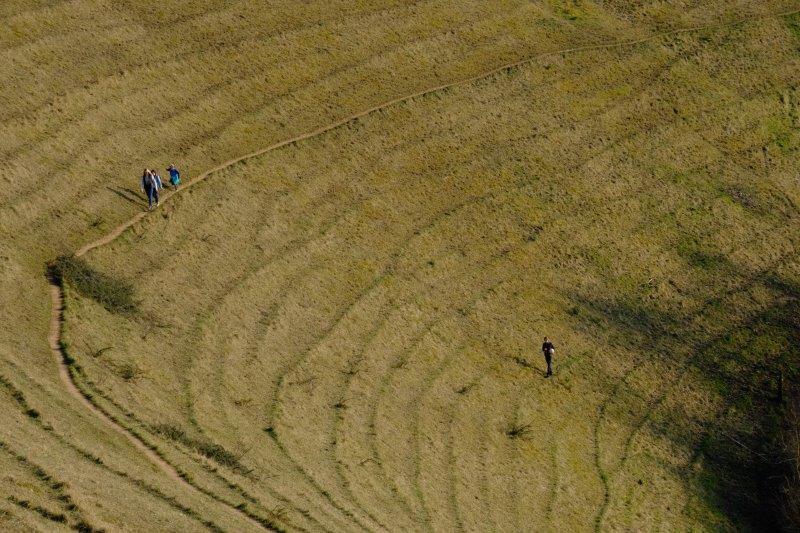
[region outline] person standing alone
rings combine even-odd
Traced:
[[[554,344],[547,338],[549,337],[544,337],[544,341],[542,347],[542,351],[544,355],[547,367],[545,377],[548,377],[552,375],[552,357],[554,353],[555,349]]]

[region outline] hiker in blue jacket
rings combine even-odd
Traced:
[[[167,169],[170,175],[170,183],[173,187],[176,191],[181,182],[179,170],[171,163]]]
[[[154,173],[149,169],[145,169],[142,177],[140,186],[147,196],[148,200],[148,210],[151,210],[153,206],[153,201],[157,207],[159,203],[158,191],[159,187]]]

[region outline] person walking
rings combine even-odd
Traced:
[[[157,189],[158,191],[163,190],[163,184],[161,176],[159,175],[155,169],[151,170],[151,171],[156,182]]]
[[[170,176],[170,183],[175,191],[177,189],[181,182],[179,170],[171,163],[167,169]]]
[[[554,353],[555,349],[554,344],[547,338],[549,337],[544,337],[544,341],[542,347],[542,351],[544,355],[547,367],[545,377],[549,377],[553,375],[552,368],[552,357]]]
[[[147,195],[148,201],[148,210],[151,210],[154,202],[157,207],[159,205],[158,190],[158,185],[153,172],[149,169],[145,169],[143,173],[140,186],[143,192]]]

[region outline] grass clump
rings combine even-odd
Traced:
[[[118,366],[117,372],[119,376],[124,380],[129,382],[132,381],[140,375],[141,371],[134,365],[130,363],[124,363]]]
[[[104,308],[113,313],[124,314],[132,314],[138,309],[134,298],[134,290],[132,285],[127,282],[109,276],[94,269],[82,259],[67,255],[61,255],[50,266],[50,275],[59,282],[69,282],[81,295],[92,299],[101,304]]]
[[[175,442],[180,443],[194,450],[200,454],[222,466],[227,467],[234,471],[241,473],[248,473],[249,471],[240,462],[238,457],[220,445],[203,438],[194,438],[189,435],[180,427],[170,424],[158,424],[152,428],[155,433]]]
[[[33,511],[42,517],[53,522],[65,524],[67,520],[66,514],[51,511],[39,505],[33,505],[30,501],[16,498],[13,495],[8,497],[8,501],[16,505],[22,509]]]
[[[505,433],[509,438],[514,439],[525,439],[531,435],[531,428],[530,424],[524,424],[514,423],[506,429]]]
[[[0,385],[8,391],[13,399],[19,406],[27,417],[34,419],[39,419],[41,415],[39,411],[33,408],[28,404],[26,399],[22,392],[12,385],[4,376],[0,375]]]
[[[204,441],[195,441],[195,447],[201,454],[208,458],[213,460],[219,464],[225,466],[235,469],[245,470],[239,462],[237,457],[233,454],[225,449],[220,445],[208,441]]]

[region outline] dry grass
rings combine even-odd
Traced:
[[[46,342],[49,311],[42,265],[105,232],[143,207],[136,179],[143,166],[178,163],[189,178],[215,164],[391,99],[536,53],[793,7],[793,2],[630,3],[626,2],[307,2],[92,2],[3,2],[0,74],[0,178],[3,182],[0,249],[0,372],[10,387],[0,391],[0,438],[12,451],[2,464],[26,462],[59,475],[82,514],[74,518],[50,501],[45,483],[1,483],[0,525],[14,529],[59,527],[57,517],[109,529],[252,529],[230,506],[238,506],[292,529],[535,530],[747,528],[769,488],[760,476],[777,442],[772,370],[797,368],[794,313],[800,276],[795,250],[797,233],[797,18],[769,18],[616,50],[596,50],[549,57],[485,80],[413,100],[223,171],[155,212],[113,244],[90,254],[67,285],[65,340],[79,385],[120,422],[142,435],[204,492],[185,492],[156,471],[128,444],[63,394]],[[559,345],[554,378],[545,382],[536,342],[546,333]]]

